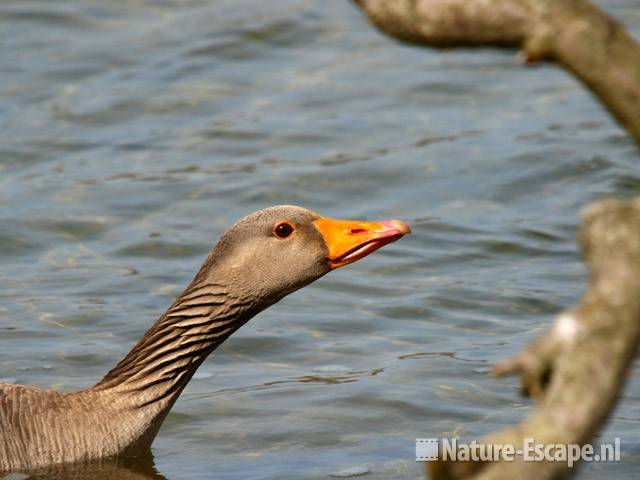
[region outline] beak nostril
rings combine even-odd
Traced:
[[[359,234],[368,233],[368,230],[364,228],[353,228],[349,230],[350,235],[351,234]]]

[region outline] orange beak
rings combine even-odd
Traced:
[[[379,222],[371,222],[348,220],[340,220],[322,217],[313,223],[323,236],[328,249],[327,259],[331,269],[337,268],[346,265],[366,256],[385,245],[397,240],[406,234],[411,233],[409,226],[401,220],[387,220]]]

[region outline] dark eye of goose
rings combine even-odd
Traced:
[[[290,224],[286,222],[282,222],[282,223],[277,224],[274,229],[274,234],[279,238],[283,239],[288,237],[293,233],[294,229],[294,227]]]

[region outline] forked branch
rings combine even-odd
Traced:
[[[437,47],[472,46],[489,46],[520,48],[523,59],[529,62],[544,60],[557,62],[586,85],[621,124],[640,144],[640,47],[621,25],[588,0],[355,0],[380,30],[403,41]]]

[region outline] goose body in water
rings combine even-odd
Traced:
[[[294,291],[318,279],[333,269],[353,262],[411,231],[403,221],[366,222],[328,219],[301,207],[279,206],[258,211],[237,222],[223,234],[190,284],[167,311],[156,321],[127,355],[94,387],[74,392],[61,392],[14,384],[0,384],[0,472],[31,469],[60,464],[142,453],[149,448],[168,412],[199,366],[211,352],[252,317]]]

